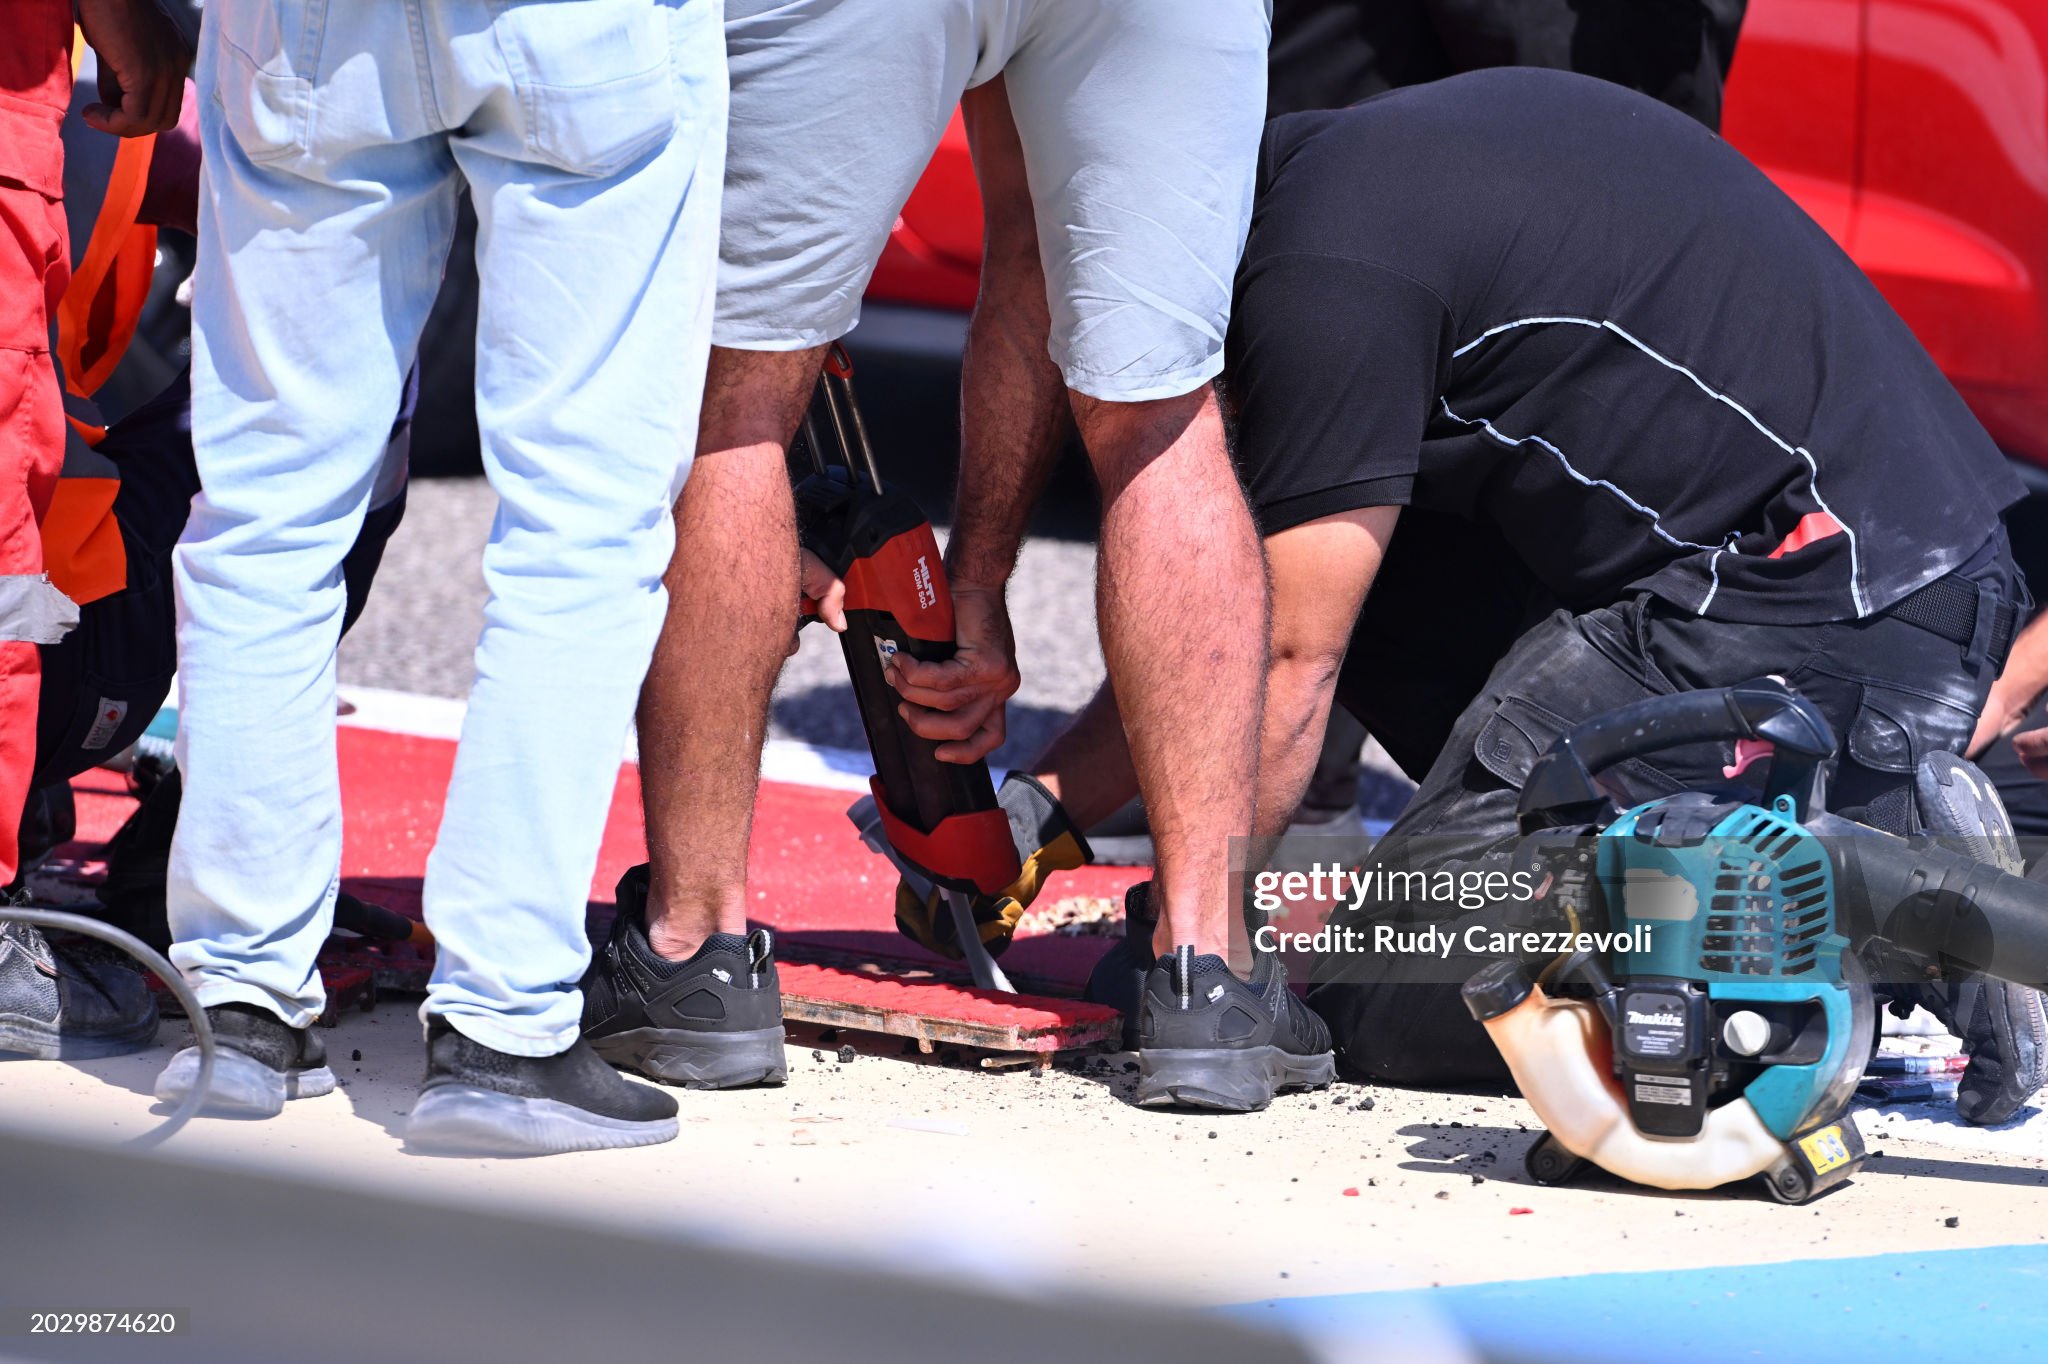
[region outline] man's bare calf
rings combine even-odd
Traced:
[[[770,695],[789,648],[799,587],[796,527],[784,456],[815,384],[823,349],[773,352],[712,349],[696,462],[675,508],[677,546],[666,580],[669,609],[637,711],[650,870],[647,924],[648,941],[664,958],[687,959],[713,932],[746,933],[746,860]]]

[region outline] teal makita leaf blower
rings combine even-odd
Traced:
[[[1651,698],[1581,724],[1560,737],[1530,773],[1519,808],[1524,848],[1544,883],[1543,913],[1577,949],[1543,961],[1500,960],[1465,985],[1464,1001],[1501,1050],[1520,1088],[1548,1129],[1525,1162],[1537,1182],[1563,1183],[1589,1163],[1658,1189],[1706,1189],[1761,1175],[1775,1198],[1798,1204],[1852,1176],[1865,1151],[1846,1110],[1876,1039],[1871,971],[1971,969],[2028,986],[2048,985],[2048,889],[1929,838],[1901,839],[1824,811],[1824,771],[1836,741],[1821,712],[1778,680],[1768,678],[1736,687]],[[1595,780],[1605,769],[1665,748],[1736,741],[1737,770],[1768,759],[1761,801],[1753,788],[1685,792],[1618,810]]]

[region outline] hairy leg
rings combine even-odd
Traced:
[[[1069,420],[1063,378],[1048,356],[1049,311],[1029,188],[1003,81],[1001,77],[964,95],[962,105],[986,216],[980,285],[963,358],[961,413],[962,451],[947,565],[957,611],[960,650],[951,666],[898,672],[899,689],[905,672],[951,674],[938,680],[940,692],[910,686],[903,714],[917,732],[942,742],[938,756],[949,761],[972,761],[1001,744],[1004,734],[1003,702],[1016,690],[1017,676],[1003,596],[1028,520],[1054,463]]]
[[[1097,596],[1104,653],[1153,834],[1157,858],[1155,890],[1164,907],[1156,946],[1162,954],[1183,943],[1248,964],[1230,888],[1229,840],[1252,833],[1258,738],[1267,647],[1267,586],[1263,551],[1227,453],[1222,418],[1212,390],[1207,387],[1177,398],[1116,404],[1074,394],[1073,406],[1103,493]]]
[[[688,957],[712,933],[746,931],[746,859],[770,694],[789,647],[798,594],[798,540],[784,455],[815,384],[823,349],[768,352],[712,349],[696,461],[676,506],[677,546],[666,576],[669,606],[638,709],[640,766],[651,867],[648,937],[655,950],[671,958]]]
[[[1226,451],[1220,409],[1208,388],[1155,402],[1113,403],[1069,395],[1105,499],[1099,608],[1109,670],[1159,848],[1158,890],[1167,907],[1159,947],[1185,942],[1249,965],[1243,939],[1232,953],[1229,838],[1251,833],[1257,734],[1266,640],[1266,583],[1258,539]],[[1058,401],[1063,379],[1045,349],[1050,324],[1042,259],[1019,140],[1003,82],[991,82],[962,100],[986,209],[987,247],[963,380],[963,458],[948,565],[960,611],[962,654],[951,665],[897,665],[908,716],[919,733],[948,742],[941,755],[969,761],[1001,742],[1001,703],[1016,687],[1001,597],[1032,505],[1042,489],[1064,427]],[[1098,706],[1092,725],[1114,723],[1113,711]]]
[[[984,207],[984,251],[980,284],[963,359],[961,417],[963,464],[959,493],[961,520],[973,525],[999,521],[1021,533],[1070,428],[1064,380],[1048,353],[1050,315],[1038,236],[1022,152],[1001,77],[966,93],[961,103]],[[970,586],[1002,582],[1013,568],[1018,539],[997,537],[984,554],[970,554],[958,564]]]

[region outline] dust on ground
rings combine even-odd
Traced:
[[[2048,1158],[1947,1145],[1935,1105],[1860,1114],[1874,1155],[1857,1179],[1809,1207],[1781,1207],[1755,1189],[1686,1195],[1641,1192],[1599,1174],[1561,1189],[1532,1185],[1519,1167],[1536,1122],[1524,1102],[1495,1095],[1416,1092],[1347,1083],[1278,1099],[1266,1113],[1238,1116],[1142,1110],[1131,1105],[1136,1060],[1127,1052],[1066,1059],[1052,1069],[982,1069],[979,1053],[944,1050],[928,1057],[900,1038],[792,1027],[787,1086],[722,1093],[680,1091],[681,1137],[660,1147],[522,1161],[433,1159],[402,1153],[402,1123],[425,1063],[414,1001],[390,1000],[322,1034],[344,1088],[261,1122],[202,1118],[164,1148],[172,1156],[287,1169],[304,1177],[671,1230],[1010,1284],[1071,1282],[1209,1304],[1381,1288],[2034,1242],[2048,1236]],[[142,1055],[83,1063],[0,1061],[0,1121],[81,1141],[126,1139],[155,1121],[150,1085],[187,1029],[169,1020],[157,1045]]]

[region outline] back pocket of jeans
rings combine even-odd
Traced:
[[[221,5],[205,19],[215,50],[213,97],[235,142],[251,163],[270,164],[304,154],[309,149],[314,109],[314,87],[326,20],[327,0],[261,0],[257,3]]]
[[[528,148],[540,161],[575,174],[597,177],[612,175],[664,145],[674,133],[678,115],[668,7],[653,0],[531,0],[502,8],[495,21],[495,34],[517,96]]]

